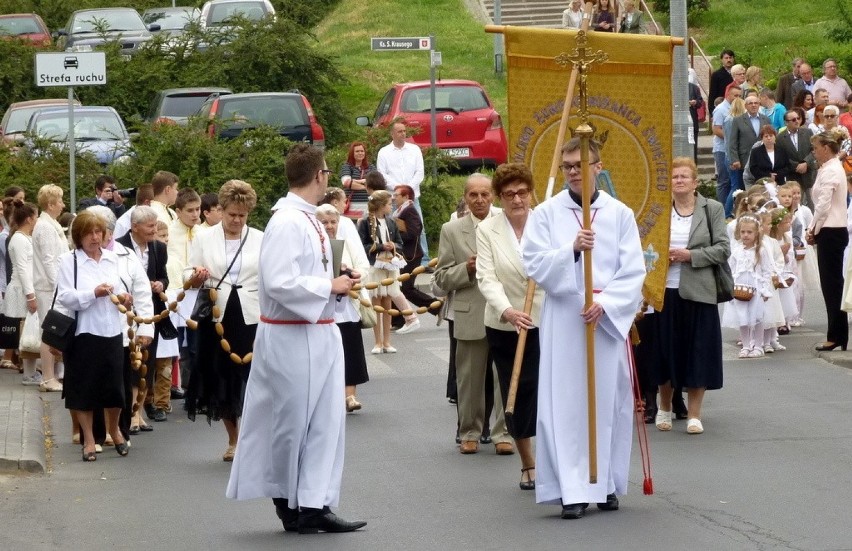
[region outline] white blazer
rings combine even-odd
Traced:
[[[501,320],[502,313],[510,307],[523,311],[527,285],[527,277],[520,258],[518,242],[509,226],[504,211],[479,223],[476,230],[477,244],[476,274],[479,284],[479,289],[486,300],[484,322],[487,327],[507,331],[515,331],[514,326]],[[535,326],[539,326],[541,305],[544,297],[544,291],[538,286],[535,292],[531,314]]]
[[[240,254],[240,270],[236,285],[241,304],[244,322],[247,325],[258,324],[260,314],[258,292],[258,277],[259,259],[263,235],[261,231],[247,226],[244,230],[249,232]],[[211,274],[204,286],[212,288],[216,286],[229,264],[226,260],[226,246],[223,226],[219,224],[201,233],[193,240],[189,256],[188,266],[184,271],[184,282],[191,277],[194,266],[206,267]],[[216,303],[220,309],[220,317],[215,320],[221,322],[232,287],[230,278],[225,276],[219,289]]]

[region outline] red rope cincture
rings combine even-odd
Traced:
[[[630,367],[630,374],[634,397],[634,415],[637,428],[637,434],[642,462],[643,476],[643,492],[646,496],[654,494],[651,472],[651,465],[650,452],[645,422],[644,421],[644,407],[642,404],[642,397],[638,382],[638,377],[631,343],[629,339],[626,343],[627,351]]]
[[[320,319],[315,322],[311,322],[306,320],[288,320],[272,319],[261,315],[260,320],[267,324],[278,325],[298,325],[321,324],[330,324],[334,323],[334,319]]]

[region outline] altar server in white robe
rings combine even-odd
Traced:
[[[601,510],[618,510],[618,495],[626,494],[631,446],[633,401],[627,352],[628,333],[642,298],[641,290],[646,272],[640,239],[633,212],[625,205],[600,190],[593,194],[591,229],[582,229],[580,150],[579,138],[573,138],[562,148],[562,168],[568,188],[532,211],[522,239],[522,257],[527,274],[544,289],[546,296],[542,306],[540,334],[541,357],[540,364],[536,453],[536,499],[538,503],[563,504],[562,518],[581,518],[589,503],[597,503]],[[585,325],[596,323],[595,344],[597,439],[597,483],[591,484],[589,480]],[[584,283],[582,251],[593,250],[594,302],[588,310],[584,310]],[[590,149],[590,183],[601,170],[599,150],[593,143]]]
[[[275,212],[265,230],[260,255],[259,286],[260,322],[255,340],[252,370],[247,384],[241,430],[226,495],[231,498],[243,499],[271,497],[286,531],[305,533],[354,531],[364,526],[366,522],[347,522],[334,515],[329,508],[338,506],[343,465],[345,417],[344,392],[344,361],[340,333],[334,322],[335,310],[345,308],[346,300],[337,300],[338,295],[346,296],[361,275],[333,277],[331,249],[327,234],[315,216],[316,205],[324,195],[330,174],[320,149],[307,144],[295,144],[284,161],[290,192],[275,205]]]

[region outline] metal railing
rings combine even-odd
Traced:
[[[690,67],[695,68],[695,51],[696,49],[703,60],[705,61],[707,69],[707,77],[709,83],[713,68],[712,63],[698,43],[691,35],[688,42],[689,48],[688,54],[690,61]],[[709,91],[704,89],[701,79],[696,79],[699,87],[704,97],[709,99]],[[708,105],[708,107],[708,113],[710,110]]]
[[[648,15],[650,22],[647,26],[655,35],[659,35],[663,34],[662,28],[655,20],[653,16],[651,11],[647,5],[644,0],[640,0],[640,9]]]

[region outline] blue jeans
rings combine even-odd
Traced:
[[[730,188],[728,196],[725,203],[725,212],[727,218],[733,216],[733,212],[734,192],[738,190],[744,190],[743,177],[744,169],[737,170],[729,169],[730,179]]]
[[[717,191],[717,200],[724,205],[730,190],[730,179],[728,166],[725,152],[717,152],[713,152],[717,177],[716,187]],[[729,216],[727,212],[725,216]]]
[[[423,258],[421,262],[421,266],[427,266],[430,261],[429,252],[425,231],[425,221],[418,197],[414,201],[414,206],[420,217],[423,225],[420,237],[420,245],[423,252]]]

